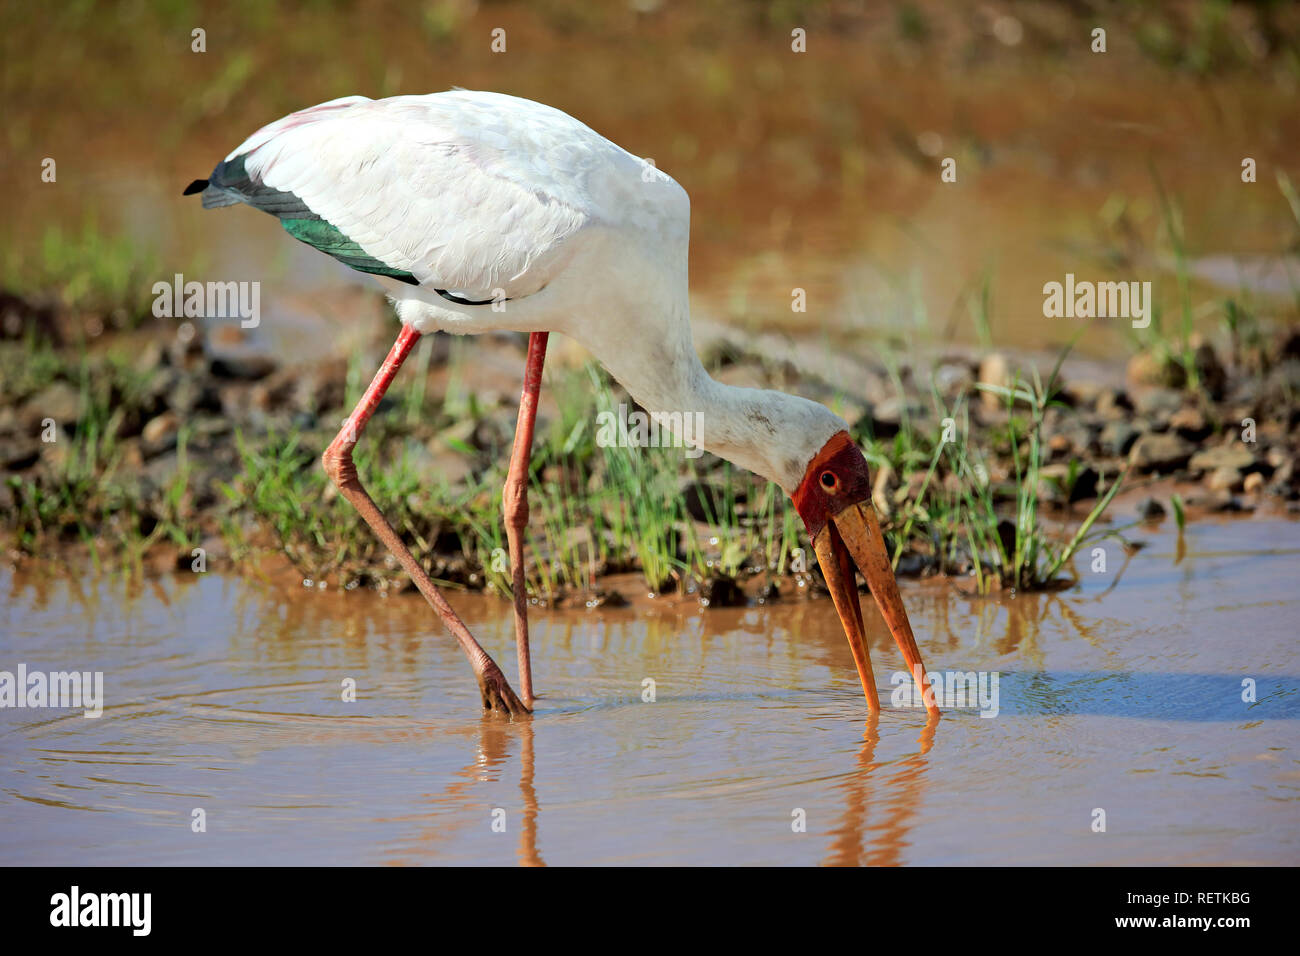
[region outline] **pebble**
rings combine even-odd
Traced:
[[[1134,407],[1138,415],[1148,418],[1162,419],[1166,421],[1183,407],[1183,395],[1174,389],[1156,387],[1140,391],[1134,399]]]
[[[701,583],[699,590],[699,602],[701,606],[709,607],[742,606],[747,603],[744,592],[732,578],[718,574]]]
[[[975,379],[970,367],[964,364],[952,363],[945,363],[936,369],[934,375],[934,383],[939,392],[946,397],[953,398],[968,393]]]
[[[1135,355],[1128,361],[1125,378],[1129,385],[1140,387],[1144,386],[1181,387],[1185,379],[1183,368],[1173,363],[1162,363],[1154,354],[1143,352]]]
[[[1255,461],[1254,454],[1242,444],[1238,443],[1233,445],[1220,446],[1200,451],[1190,457],[1189,466],[1193,471],[1211,471],[1219,469],[1230,469],[1241,471],[1253,465]]]
[[[1154,498],[1148,497],[1141,502],[1137,508],[1138,515],[1141,520],[1152,521],[1165,517],[1166,510],[1162,504]]]
[[[1127,422],[1121,421],[1110,421],[1103,427],[1098,439],[1098,444],[1104,453],[1114,456],[1123,456],[1128,454],[1140,434],[1139,430]]]
[[[1127,420],[1132,409],[1132,404],[1126,393],[1117,389],[1109,388],[1100,391],[1097,398],[1096,407],[1097,414],[1109,421],[1123,421],[1128,424]]]
[[[81,398],[79,390],[67,382],[56,382],[36,394],[26,402],[20,415],[24,428],[33,429],[41,427],[45,418],[53,419],[58,426],[67,427],[74,425],[81,419]]]
[[[141,449],[146,458],[153,457],[176,446],[180,423],[179,417],[173,412],[168,411],[150,419],[145,425],[141,434]]]
[[[1168,421],[1169,427],[1185,438],[1196,441],[1203,439],[1208,436],[1211,430],[1207,423],[1204,415],[1199,409],[1184,406],[1172,414]]]
[[[1211,472],[1206,480],[1206,485],[1212,490],[1223,490],[1232,491],[1239,490],[1242,486],[1242,475],[1238,469],[1229,467],[1220,467]]]
[[[1186,465],[1194,452],[1194,445],[1176,434],[1146,432],[1141,435],[1134,444],[1130,453],[1130,460],[1135,467],[1142,471],[1173,471]]]
[[[979,367],[978,382],[1004,388],[1010,385],[1009,367],[1006,358],[999,353],[994,352],[984,357],[981,362]],[[981,391],[980,402],[987,409],[992,410],[1000,408],[1006,403],[1004,397],[991,392]]]

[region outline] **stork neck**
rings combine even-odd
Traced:
[[[737,387],[716,381],[705,370],[688,338],[661,341],[645,353],[624,347],[595,353],[612,375],[651,417],[686,441],[695,442],[705,450],[781,485],[789,494],[799,485],[808,461],[831,436],[848,426],[822,405],[774,390]]]

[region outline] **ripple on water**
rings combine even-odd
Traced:
[[[75,596],[55,580],[35,590],[7,571],[0,664],[104,670],[107,703],[99,720],[68,711],[0,710],[0,809],[6,862],[755,863],[1123,863],[1298,862],[1300,769],[1294,745],[1300,686],[1290,581],[1298,525],[1213,528],[1214,548],[1192,528],[1181,564],[1158,533],[1118,582],[1083,581],[1076,591],[981,602],[947,590],[904,586],[915,629],[930,668],[999,673],[997,716],[950,710],[935,725],[919,710],[888,705],[897,652],[874,611],[868,614],[869,645],[886,710],[868,721],[850,653],[828,601],[694,615],[534,611],[534,668],[543,696],[531,721],[481,718],[477,689],[460,652],[434,629],[420,601],[358,594],[285,594],[242,580],[169,581],[125,599],[108,580]],[[485,645],[506,664],[513,641],[508,605],[458,594],[455,601]],[[207,813],[208,832],[197,841],[189,826],[196,807]],[[497,809],[508,822],[505,840],[490,825]],[[1108,815],[1105,835],[1091,829],[1098,808]],[[343,700],[344,681],[355,681],[356,702]]]

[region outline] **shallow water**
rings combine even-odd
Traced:
[[[1296,564],[1300,554],[1300,523],[1273,519],[1189,526],[1181,561],[1172,531],[1146,532],[1148,548],[1067,592],[999,600],[969,599],[950,587],[904,583],[904,596],[930,668],[1000,672],[997,717],[952,711],[928,728],[922,711],[890,708],[869,724],[846,643],[828,599],[704,613],[676,608],[534,612],[534,667],[544,698],[531,722],[482,718],[469,668],[418,598],[284,590],[218,573],[178,576],[130,590],[120,580],[4,574],[0,669],[103,670],[107,704],[99,720],[68,710],[0,709],[0,863],[643,864],[1300,863]],[[473,630],[511,671],[509,607],[495,599],[453,595]],[[884,701],[899,658],[883,624],[869,611],[870,646]],[[1257,703],[1242,703],[1242,678],[1257,680]],[[341,681],[357,681],[358,701],[341,702]],[[190,831],[195,807],[205,811],[207,832]],[[1106,810],[1106,833],[1092,832],[1095,807]],[[656,701],[641,701],[643,679],[655,680]],[[791,829],[797,809],[806,813],[806,833]]]

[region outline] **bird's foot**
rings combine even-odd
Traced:
[[[524,716],[531,713],[531,709],[523,703],[510,686],[504,675],[494,663],[489,662],[478,676],[478,681],[484,709],[499,712],[512,717]]]

